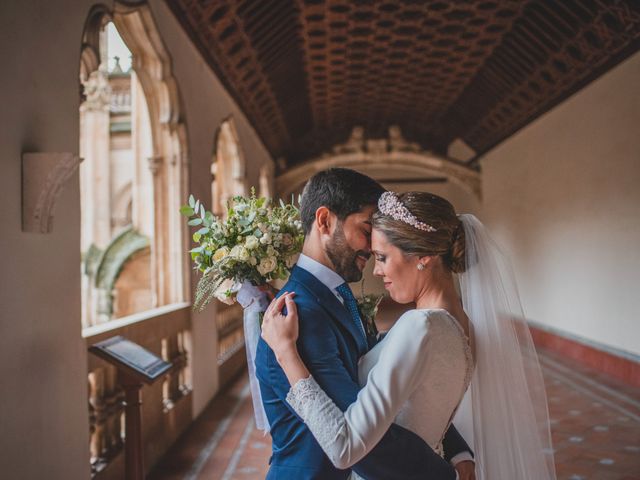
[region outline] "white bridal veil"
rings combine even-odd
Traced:
[[[476,473],[478,480],[544,480],[556,478],[549,426],[549,420],[545,389],[538,359],[523,312],[513,273],[509,263],[489,236],[481,222],[473,215],[459,215],[464,227],[467,271],[459,275],[463,307],[474,326],[476,368],[470,386],[454,420],[456,426],[465,438],[471,442],[476,456]]]

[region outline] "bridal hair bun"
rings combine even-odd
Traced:
[[[381,197],[379,204],[379,211],[374,214],[372,221],[374,228],[384,233],[390,243],[399,248],[407,255],[426,256],[440,256],[444,266],[454,273],[460,273],[465,271],[465,238],[463,226],[450,202],[439,196],[425,192],[410,192],[399,194],[388,192]]]
[[[466,243],[464,228],[460,220],[458,220],[459,224],[457,229],[454,232],[452,238],[452,242],[450,251],[445,260],[452,272],[457,273],[463,273],[466,269],[466,251],[465,247]]]

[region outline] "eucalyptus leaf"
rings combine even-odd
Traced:
[[[185,216],[188,217],[190,217],[194,215],[194,211],[193,208],[187,205],[185,205],[180,208],[180,213]]]
[[[194,210],[197,212],[199,210],[200,204],[200,200],[196,200],[195,207],[194,205]]]
[[[191,194],[189,197],[188,202],[190,207],[195,207],[195,199],[193,195]]]
[[[200,229],[195,233],[197,233],[201,235],[205,235],[209,233],[210,231],[211,230],[207,227],[204,227]]]
[[[193,234],[193,241],[195,242],[199,242],[202,236],[200,233],[197,232]]]
[[[203,221],[201,218],[195,218],[191,220],[188,223],[189,226],[194,226],[201,225]]]
[[[201,203],[200,208],[200,214],[201,218],[205,219],[205,209],[203,205]],[[197,207],[196,210],[197,212]]]

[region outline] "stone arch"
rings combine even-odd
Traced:
[[[311,160],[288,170],[276,178],[276,189],[280,198],[290,198],[291,194],[299,193],[306,181],[317,172],[332,167],[345,167],[355,169],[378,179],[384,176],[394,175],[404,179],[427,177],[443,178],[456,184],[479,200],[482,196],[480,172],[465,166],[453,160],[423,149],[417,145],[404,140],[397,127],[390,127],[390,138],[364,140],[363,128],[355,127],[351,137],[346,143],[334,146],[332,152]]]
[[[183,253],[187,248],[187,230],[178,212],[180,205],[186,196],[188,176],[188,151],[187,130],[183,120],[181,101],[176,80],[173,74],[170,55],[160,35],[149,6],[143,2],[116,1],[112,9],[100,4],[91,8],[83,31],[80,61],[80,80],[89,78],[100,66],[101,33],[107,22],[112,21],[133,56],[133,68],[145,98],[149,119],[152,154],[145,160],[152,176],[153,204],[151,250],[152,283],[157,306],[186,301],[189,295],[189,268]]]
[[[97,71],[100,65],[101,59],[100,51],[101,45],[100,35],[105,25],[112,19],[111,12],[105,5],[99,4],[91,8],[84,25],[82,39],[80,61],[80,76],[81,84],[80,88],[81,96],[81,101],[85,100],[82,86],[88,79],[91,73]]]
[[[138,233],[130,227],[115,237],[102,254],[96,263],[95,272],[95,285],[98,291],[98,314],[106,319],[110,319],[113,309],[113,291],[115,283],[126,262],[134,255],[139,252],[149,248],[150,243],[148,238]]]

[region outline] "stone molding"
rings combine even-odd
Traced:
[[[53,210],[57,199],[64,185],[77,169],[82,159],[71,153],[23,153],[22,158],[22,230],[26,232],[47,234],[52,232],[53,224]]]
[[[417,176],[444,176],[450,181],[457,184],[481,201],[482,195],[481,172],[459,164],[453,160],[421,148],[418,144],[406,141],[398,126],[389,127],[389,138],[366,139],[363,127],[355,126],[348,140],[333,147],[332,151],[288,170],[276,178],[276,189],[280,198],[288,198],[302,187],[305,182],[317,172],[334,167],[345,167],[355,169],[365,174],[369,173],[374,178],[381,169],[397,171]]]

